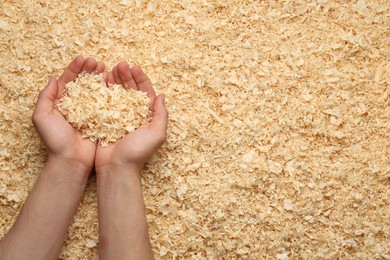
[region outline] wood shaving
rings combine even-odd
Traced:
[[[57,105],[59,110],[73,127],[81,131],[83,138],[88,138],[93,142],[97,143],[105,147],[133,131],[148,120],[150,113],[149,107],[150,101],[145,92],[126,89],[121,85],[117,84],[110,84],[106,85],[102,76],[84,73],[82,73],[73,81],[66,84],[65,92]]]
[[[121,61],[142,65],[157,91],[165,94],[169,117],[167,141],[146,166],[141,175],[150,234],[156,259],[390,259],[390,29],[390,6],[388,0],[317,0],[215,1],[173,0],[65,1],[2,1],[0,5],[0,222],[0,236],[4,235],[12,225],[45,160],[45,152],[30,120],[38,93],[45,86],[49,77],[61,75],[68,62],[78,55],[91,56],[104,62],[109,70]],[[93,179],[89,182],[59,259],[98,259],[99,246],[85,241],[98,237],[96,185]]]

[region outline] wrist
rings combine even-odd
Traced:
[[[69,158],[64,158],[53,155],[48,155],[48,158],[45,167],[53,168],[54,169],[59,169],[56,171],[49,171],[55,173],[53,174],[58,174],[59,170],[63,176],[64,175],[70,178],[84,180],[82,179],[87,179],[89,175],[92,170],[92,166],[89,166],[82,163],[76,160],[68,159]]]
[[[140,169],[138,166],[130,164],[126,165],[118,164],[106,164],[108,165],[96,166],[95,168],[97,177],[98,176],[112,175],[128,177],[133,176],[139,177]]]
[[[128,189],[132,189],[135,187],[140,187],[141,183],[140,182],[140,178],[139,171],[133,168],[122,167],[120,166],[107,165],[96,169],[97,185],[98,193],[100,194],[121,193],[121,191],[128,191]]]

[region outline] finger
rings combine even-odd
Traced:
[[[109,72],[103,73],[103,76],[105,79],[106,84],[115,84],[115,78],[114,80],[113,72],[111,71]]]
[[[151,127],[155,132],[160,134],[162,137],[162,139],[165,139],[168,117],[168,112],[164,104],[165,100],[165,96],[161,94],[154,99],[153,109],[153,113],[151,121]]]
[[[122,81],[119,74],[117,66],[115,66],[112,71],[114,79],[116,84],[122,84]]]
[[[138,89],[144,92],[146,92],[149,98],[154,99],[156,96],[156,94],[153,88],[150,80],[147,76],[142,70],[139,66],[135,66],[131,69],[132,75],[138,87]]]
[[[78,56],[70,63],[58,80],[59,86],[58,85],[57,97],[61,96],[64,90],[66,84],[71,81],[75,80],[77,76],[81,71],[85,62],[83,58],[84,57]]]
[[[103,62],[99,61],[98,60],[96,67],[94,71],[96,74],[100,74],[104,72],[105,66],[105,64]]]
[[[91,57],[90,57],[86,59],[84,65],[82,69],[83,72],[92,73],[95,69],[97,65],[97,63],[95,59]]]
[[[51,112],[54,106],[55,99],[57,98],[57,91],[58,86],[57,81],[55,78],[50,78],[48,85],[41,91],[39,95],[34,113],[36,115],[40,115]]]
[[[130,89],[131,88],[135,90],[139,90],[136,83],[133,78],[131,70],[129,66],[126,62],[120,62],[117,66],[120,78],[121,78],[123,84],[126,89]]]

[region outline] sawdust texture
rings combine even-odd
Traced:
[[[150,233],[156,259],[390,259],[390,100],[390,2],[386,0],[248,1],[239,0],[165,1],[122,0],[114,1],[24,1],[2,1],[0,5],[0,119],[0,236],[4,235],[12,225],[45,160],[45,152],[33,128],[30,118],[39,90],[43,88],[50,76],[58,76],[76,55],[91,56],[106,62],[108,69],[122,60],[143,66],[157,92],[165,94],[170,117],[167,141],[147,165],[142,175],[142,181]],[[96,184],[90,181],[61,254],[62,259],[97,259],[98,251]]]
[[[142,124],[147,122],[150,115],[149,107],[150,101],[145,92],[126,89],[121,84],[105,84],[104,79],[101,75],[95,75],[86,73],[82,73],[73,81],[66,84],[66,89],[57,106],[59,110],[70,124],[77,129],[81,131],[83,138],[88,138],[93,142],[97,143],[105,147],[133,131]]]

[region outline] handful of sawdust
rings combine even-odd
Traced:
[[[106,147],[108,144],[116,141],[134,130],[143,123],[147,122],[150,115],[149,104],[150,106],[150,100],[144,92],[131,89],[124,89],[122,85],[116,84],[112,84],[106,85],[102,76],[83,73],[77,77],[75,81],[67,83],[65,92],[61,98],[60,102],[57,106],[59,110],[71,125],[81,131],[83,138],[88,138],[92,141]]]

